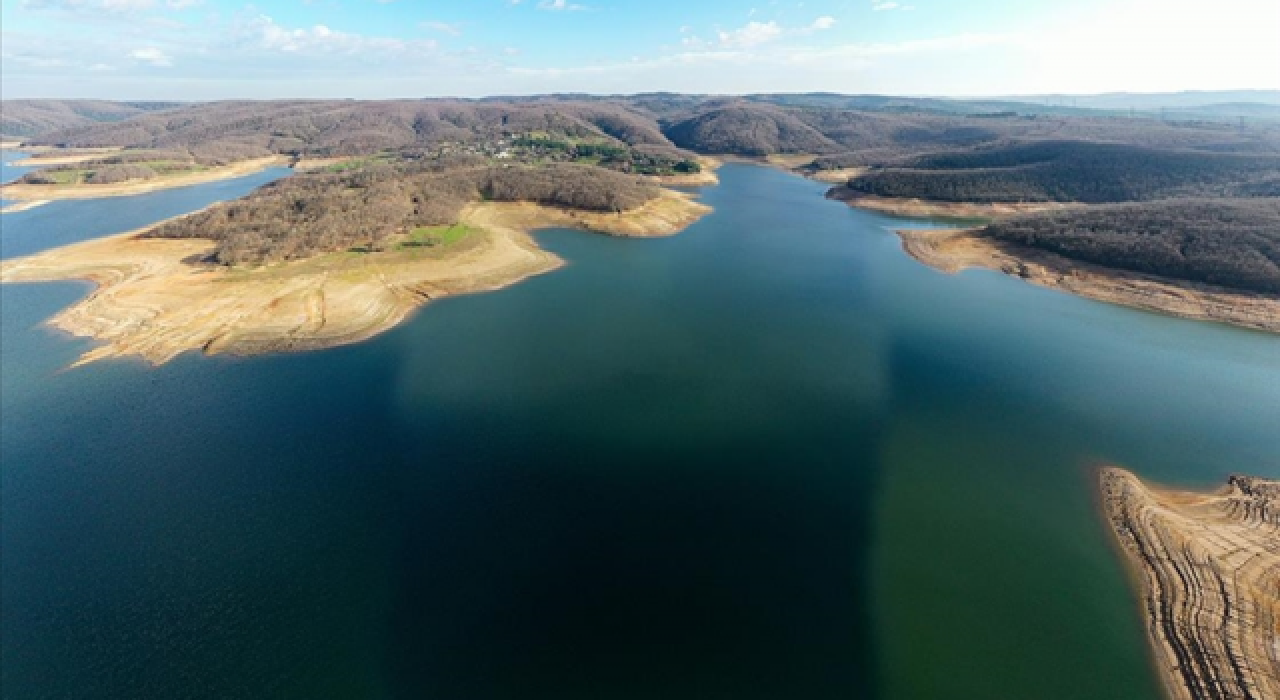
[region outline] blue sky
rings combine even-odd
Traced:
[[[1280,0],[1074,0],[1067,2],[992,0],[829,0],[731,2],[720,0],[474,0],[467,2],[393,0],[0,0],[0,89],[5,97],[92,97],[130,99],[473,96],[554,92],[625,93],[662,90],[707,93],[820,91],[957,96],[1280,87]]]

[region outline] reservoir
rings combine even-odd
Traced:
[[[727,165],[700,197],[716,211],[676,237],[642,240],[549,229],[536,238],[570,264],[502,291],[433,301],[405,324],[362,344],[310,353],[241,358],[186,355],[156,369],[126,358],[65,370],[90,344],[40,325],[89,290],[81,283],[0,286],[0,581],[4,628],[0,664],[6,698],[434,698],[442,700],[652,698],[998,698],[1154,700],[1159,697],[1136,604],[1092,500],[1095,467],[1116,463],[1158,483],[1212,488],[1233,471],[1280,478],[1280,337],[1101,305],[984,270],[946,276],[906,257],[892,229],[946,224],[888,218],[823,199],[824,185],[760,166]],[[240,195],[289,171],[277,169],[246,178],[132,197],[57,202],[0,217],[0,255],[6,258],[130,229]]]

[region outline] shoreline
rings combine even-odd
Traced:
[[[936,218],[987,219],[1022,214],[1078,208],[1080,204],[1055,202],[997,203],[949,202],[911,198],[897,198],[863,194],[839,185],[827,191],[826,198],[844,202],[849,206],[907,218]]]
[[[14,213],[31,209],[48,203],[52,200],[42,200],[35,199],[31,200],[20,200],[14,203],[0,209],[0,214]]]
[[[955,273],[970,267],[995,270],[1037,285],[1100,301],[1192,320],[1216,322],[1280,334],[1280,298],[1234,291],[1191,282],[1184,282],[1077,261],[1050,252],[995,241],[974,234],[973,229],[896,230],[906,252],[917,261],[944,272]]]
[[[1154,667],[1171,698],[1182,700],[1210,697],[1253,699],[1280,697],[1280,545],[1280,482],[1233,475],[1223,489],[1207,494],[1150,486],[1128,471],[1108,466],[1099,473],[1100,508],[1139,599]]]
[[[529,203],[476,202],[466,206],[458,221],[480,231],[445,249],[416,249],[363,253],[341,252],[253,268],[234,268],[197,262],[208,256],[214,242],[201,239],[144,239],[139,236],[163,221],[142,229],[86,241],[0,263],[0,283],[84,279],[94,284],[94,291],[46,321],[51,327],[99,342],[71,366],[134,354],[155,366],[186,352],[198,349],[206,354],[250,355],[319,349],[359,342],[393,328],[430,300],[450,295],[495,290],[560,267],[564,260],[538,246],[529,232],[539,228],[570,227],[621,236],[651,237],[676,234],[711,211],[686,193],[664,190],[659,197],[634,210],[619,214],[562,210]]]
[[[17,149],[29,154],[26,158],[10,163],[15,166],[35,167],[72,164],[83,162],[117,154],[123,151],[123,148],[116,147],[63,149],[54,147],[30,147]]]
[[[291,160],[283,156],[270,156],[237,162],[229,165],[193,173],[115,184],[93,185],[36,185],[21,183],[0,184],[0,199],[45,202],[55,200],[129,196],[168,189],[214,182],[254,174],[274,166],[287,166]],[[6,207],[6,211],[15,210]]]

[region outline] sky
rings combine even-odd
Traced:
[[[564,92],[615,94],[657,91],[721,94],[824,91],[857,94],[981,96],[1230,89],[1280,89],[1280,0],[828,0],[732,2],[721,0],[315,0],[0,0],[0,96],[173,100],[305,97],[395,98],[449,96],[467,97]]]

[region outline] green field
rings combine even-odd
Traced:
[[[423,247],[444,248],[460,242],[477,229],[460,223],[446,226],[418,227],[411,230],[408,235],[406,240],[398,245],[396,249]]]

